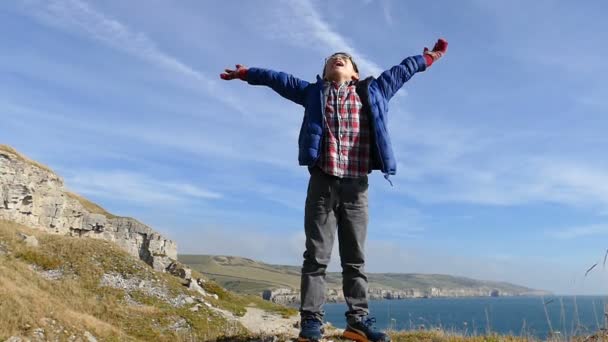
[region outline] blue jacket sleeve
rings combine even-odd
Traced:
[[[422,55],[416,55],[405,59],[399,64],[385,71],[376,79],[371,82],[370,87],[376,87],[388,102],[391,98],[415,73],[426,70],[426,62]]]
[[[304,106],[306,89],[308,87],[309,83],[284,72],[277,72],[272,70],[259,68],[249,68],[247,72],[247,82],[252,85],[266,85],[285,98],[303,106]]]

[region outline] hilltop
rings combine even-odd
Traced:
[[[542,295],[550,294],[545,291],[537,290],[505,282],[494,282],[440,274],[367,273],[370,290],[370,297],[376,299],[390,299],[420,297],[443,297],[488,296],[492,295],[501,296]],[[178,255],[179,260],[190,267],[204,274],[228,289],[245,294],[259,294],[265,290],[291,290],[297,292],[300,282],[300,266],[274,265],[245,258],[230,256],[198,255]],[[327,272],[327,282],[330,293],[330,300],[340,300],[341,274],[337,272]]]

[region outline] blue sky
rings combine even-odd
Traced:
[[[371,272],[416,272],[453,274],[492,280],[502,280],[561,293],[605,294],[607,277],[601,263],[608,244],[608,159],[605,155],[608,101],[607,64],[608,25],[602,16],[608,9],[603,1],[586,1],[584,5],[557,1],[486,1],[478,0],[421,2],[388,0],[368,1],[182,1],[178,2],[144,1],[23,0],[0,3],[0,32],[3,38],[0,59],[0,141],[53,168],[64,178],[68,188],[90,198],[114,213],[138,218],[177,241],[181,253],[240,255],[272,263],[300,264],[303,250],[303,208],[308,171],[297,165],[297,136],[304,109],[263,88],[219,80],[218,73],[236,63],[282,70],[311,81],[320,72],[324,58],[337,50],[354,54],[364,76],[375,75],[445,36],[450,45],[446,56],[426,72],[417,74],[391,102],[389,126],[399,164],[393,188],[376,172],[370,179],[370,223],[367,247],[367,269]],[[585,270],[598,261],[601,265],[584,278]],[[331,269],[338,270],[338,255],[334,252]]]

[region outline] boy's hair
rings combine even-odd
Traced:
[[[358,73],[359,73],[358,67],[353,58],[351,55],[345,52],[336,52],[330,56],[325,59],[325,63],[324,63],[322,76],[324,80],[325,78],[325,69],[327,65],[327,62],[332,58],[336,56],[343,56],[350,60],[353,66],[354,71]]]

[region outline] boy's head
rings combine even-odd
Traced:
[[[348,54],[343,52],[339,52],[331,55],[330,57],[326,58],[323,73],[323,78],[328,81],[343,82],[359,79],[358,68],[352,57]]]

